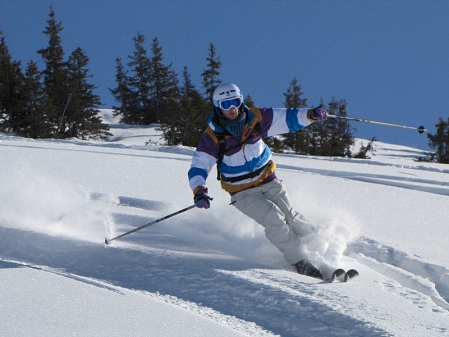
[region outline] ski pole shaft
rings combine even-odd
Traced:
[[[421,134],[428,131],[424,128],[424,126],[414,127],[407,126],[395,124],[390,123],[380,122],[369,120],[356,118],[344,116],[340,116],[328,114],[328,117],[333,118],[337,118],[360,122],[375,124],[387,126],[396,127],[400,128],[416,130]]]
[[[105,244],[107,245],[113,241],[117,239],[121,238],[130,234],[138,231],[142,229],[150,226],[162,221],[179,214],[196,207],[197,206],[193,205],[190,206],[173,213],[159,219],[158,219],[146,224],[132,230],[110,239],[105,238]]]

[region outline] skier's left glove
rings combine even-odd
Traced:
[[[327,110],[324,108],[320,107],[315,108],[308,111],[308,115],[307,117],[313,121],[323,121],[327,119]]]
[[[203,186],[201,186],[199,190],[196,193],[194,197],[194,202],[196,207],[201,208],[207,209],[210,208],[210,201],[211,199],[207,193],[208,190],[207,187]]]

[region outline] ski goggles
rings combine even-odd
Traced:
[[[228,110],[233,106],[238,109],[242,103],[242,99],[239,97],[231,99],[217,102],[219,103],[219,107],[224,110]]]

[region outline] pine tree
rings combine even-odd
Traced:
[[[430,160],[439,162],[437,163],[449,164],[449,117],[447,121],[445,121],[439,117],[439,121],[436,125],[436,134],[434,135],[429,132],[427,136],[429,139],[429,145],[432,149],[436,149],[436,153],[430,154]]]
[[[163,128],[169,132],[164,132],[164,136],[166,141],[168,145],[177,145],[182,143],[182,139],[178,128],[180,109],[179,95],[173,92],[172,95],[167,96],[160,104],[159,113],[162,114],[163,118],[161,118]]]
[[[190,75],[188,74],[186,66],[184,69],[183,73],[184,81],[184,87],[180,88],[180,96],[179,107],[176,111],[172,111],[170,114],[171,119],[169,124],[163,124],[161,128],[164,134],[164,138],[168,145],[179,145],[177,144],[187,145],[192,125],[195,123],[195,116],[193,116],[193,110],[189,95],[192,90],[194,90],[194,86],[190,79]]]
[[[54,116],[54,107],[46,94],[41,81],[42,76],[35,62],[34,61],[30,61],[27,66],[24,83],[24,92],[26,103],[26,110],[24,114],[26,121],[20,135],[24,137],[37,138],[47,138],[52,137],[54,130],[54,126],[50,121],[49,116]]]
[[[244,100],[244,103],[247,107],[251,108],[249,107],[254,107],[255,105],[255,104],[252,98],[248,93]]]
[[[63,138],[70,137],[74,137],[82,139],[102,139],[109,135],[108,131],[109,127],[102,122],[98,115],[99,111],[97,107],[101,105],[100,97],[92,92],[96,86],[87,82],[89,76],[87,66],[90,60],[79,46],[70,56],[67,63],[67,71],[68,77],[67,88],[70,93],[65,107],[58,125],[58,134]]]
[[[49,37],[49,44],[47,48],[40,49],[36,52],[41,55],[45,63],[46,67],[43,71],[43,82],[46,93],[54,106],[55,116],[49,116],[52,122],[58,125],[62,117],[63,112],[69,98],[69,93],[67,89],[68,84],[67,82],[68,78],[66,62],[64,62],[64,51],[62,45],[61,39],[59,35],[63,29],[62,22],[57,22],[55,18],[55,13],[52,6],[50,8],[50,17],[47,22],[48,24],[43,33]]]
[[[152,94],[151,90],[152,84],[150,60],[147,55],[147,51],[144,47],[145,37],[139,31],[137,36],[133,38],[135,49],[132,56],[127,56],[130,60],[127,65],[132,71],[133,75],[127,78],[126,82],[129,82],[129,90],[125,89],[124,94],[134,92],[134,94],[127,97],[128,104],[130,108],[128,110],[128,119],[131,124],[145,125],[155,121],[154,109],[152,109]]]
[[[221,68],[222,64],[219,57],[216,54],[215,46],[211,42],[209,49],[208,48],[209,54],[207,58],[206,57],[207,63],[207,67],[201,75],[203,78],[202,83],[205,90],[205,97],[210,103],[211,108],[213,107],[212,103],[212,99],[213,93],[216,87],[222,83],[222,82],[218,77],[220,73],[219,70]]]
[[[197,146],[200,138],[206,126],[205,122],[210,113],[209,104],[195,87],[191,80],[186,66],[183,72],[183,86],[181,89],[182,96],[181,105],[182,118],[180,120],[182,124],[182,131],[181,136],[182,144],[188,146]]]
[[[303,149],[307,148],[312,141],[312,134],[300,131],[296,131],[296,132],[283,135],[283,142],[284,146],[290,148],[297,153],[308,153]],[[296,77],[295,76],[290,83],[286,93],[284,93],[285,99],[284,105],[287,109],[292,108],[302,108],[307,107],[307,99],[302,98],[303,93],[301,88]]]
[[[315,147],[311,154],[323,156],[331,156],[350,157],[352,156],[350,148],[354,144],[353,129],[347,120],[339,118],[330,118],[329,120],[323,123],[316,123],[312,125],[312,132],[314,135]],[[347,104],[345,100],[336,101],[334,96],[328,104],[328,112],[333,115],[340,116],[347,116],[346,108]]]
[[[164,138],[169,145],[176,145],[180,144],[188,146],[192,146],[192,138],[198,140],[195,136],[195,131],[198,121],[198,112],[193,101],[196,91],[195,87],[191,81],[190,76],[187,70],[187,67],[184,67],[183,74],[184,82],[183,87],[179,88],[179,90],[173,91],[173,99],[167,101],[172,103],[171,109],[165,109],[164,123],[161,128],[164,134]],[[174,100],[174,95],[178,95],[178,100]]]
[[[361,145],[361,146],[357,153],[352,155],[353,158],[362,159],[369,159],[371,158],[367,156],[368,152],[375,152],[374,143],[374,142],[378,140],[374,137],[373,136],[369,142],[365,145],[364,146],[362,142]]]
[[[19,134],[23,124],[22,117],[26,102],[25,101],[23,95],[23,87],[24,77],[21,71],[21,65],[20,61],[13,61],[5,41],[5,38],[2,31],[0,31],[1,40],[0,41],[0,130],[8,132],[12,132]]]
[[[124,70],[121,58],[116,58],[116,79],[117,87],[113,89],[109,88],[109,90],[115,99],[116,101],[120,103],[120,107],[113,106],[113,112],[114,116],[121,116],[120,123],[131,124],[135,124],[133,118],[133,117],[137,115],[137,110],[131,103],[136,101],[137,94],[133,92],[130,84],[130,80],[127,74],[128,72]]]
[[[181,144],[187,146],[197,146],[200,138],[207,125],[206,125],[205,121],[210,113],[209,105],[201,94],[195,87],[191,80],[190,75],[187,70],[187,67],[184,67],[183,74],[183,85],[180,89],[180,95],[179,108],[176,113],[171,112],[171,115],[177,117],[173,119],[172,124],[164,124],[161,129],[164,133],[164,138],[169,145],[176,145]]]
[[[157,38],[154,38],[152,45],[152,56],[150,60],[150,74],[151,84],[150,88],[151,104],[151,117],[145,120],[147,124],[158,121],[164,124],[172,125],[176,116],[176,111],[179,107],[179,99],[180,95],[179,90],[177,74],[172,69],[172,64],[165,66],[163,62],[163,56],[162,49]]]

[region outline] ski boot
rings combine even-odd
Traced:
[[[294,266],[299,274],[323,280],[323,276],[319,269],[312,265],[310,261],[306,259],[302,259],[294,265]]]

